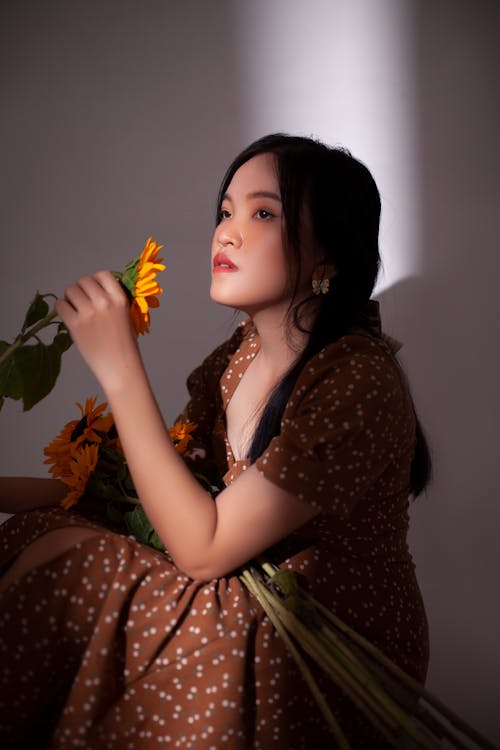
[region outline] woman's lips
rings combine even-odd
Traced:
[[[213,260],[213,273],[217,273],[234,272],[238,270],[238,267],[223,253],[217,253]]]

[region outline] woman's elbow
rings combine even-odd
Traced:
[[[188,563],[184,561],[182,564],[176,562],[177,568],[194,581],[204,582],[208,582],[218,578],[222,578],[232,574],[236,574],[236,570],[228,565],[227,561],[215,560],[211,560],[207,558],[201,561],[192,561]]]

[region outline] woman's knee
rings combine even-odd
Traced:
[[[75,545],[91,537],[100,534],[96,530],[80,527],[68,527],[47,532],[39,537],[18,555],[7,570],[0,578],[0,592],[7,588],[10,584],[33,568],[42,565],[59,556]]]

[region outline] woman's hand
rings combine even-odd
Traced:
[[[74,342],[83,358],[98,380],[105,391],[117,382],[123,381],[129,369],[141,362],[137,339],[131,319],[128,299],[123,289],[110,271],[101,271],[92,276],[85,276],[65,290],[64,299],[59,299],[55,306],[58,314],[68,328]]]

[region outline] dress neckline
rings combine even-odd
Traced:
[[[222,406],[219,416],[219,434],[223,437],[228,469],[223,478],[227,486],[232,481],[251,464],[247,458],[236,459],[227,434],[226,413],[227,408],[245,372],[260,350],[260,341],[257,330],[249,317],[240,324],[242,328],[242,337],[238,347],[232,355],[220,380],[220,386]],[[377,340],[383,345],[394,355],[401,346],[400,342],[383,333],[378,335],[361,327],[352,327],[348,333],[352,335],[364,335]],[[377,307],[373,307],[375,313],[379,312]]]
[[[248,467],[250,461],[246,458],[236,458],[229,440],[227,432],[226,413],[227,408],[243,376],[251,363],[260,350],[260,341],[256,330],[249,321],[244,321],[242,325],[244,329],[242,339],[238,347],[232,355],[228,364],[221,378],[221,389],[222,407],[220,417],[221,429],[225,445],[228,470],[224,476],[224,481],[227,483],[233,481],[240,472]]]

